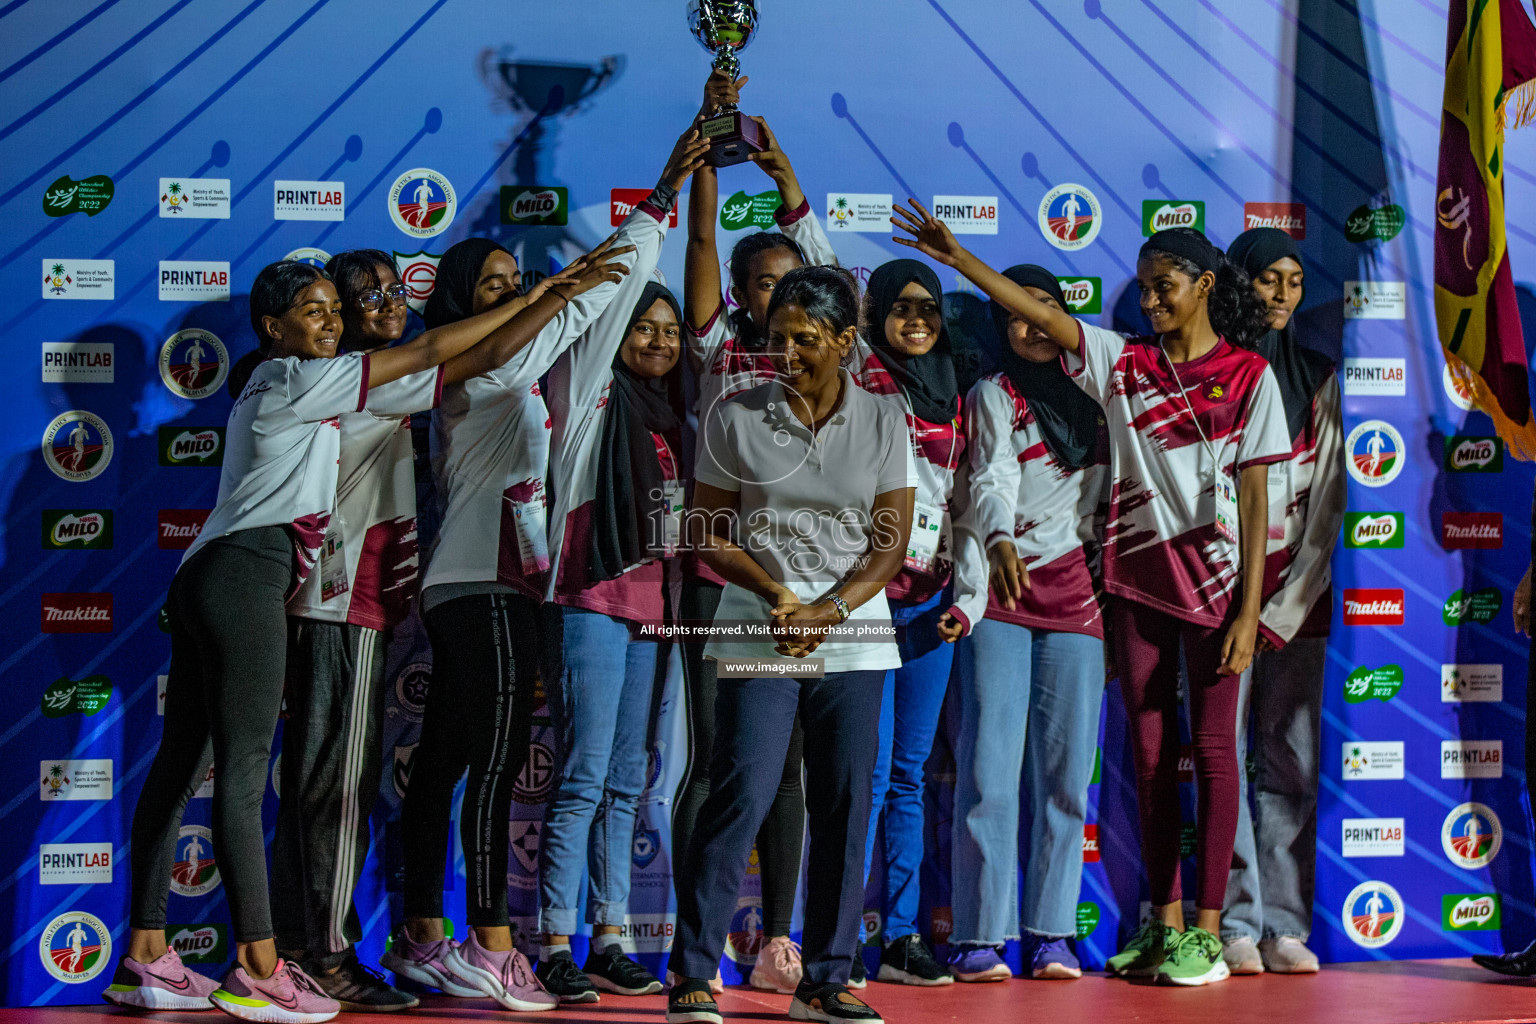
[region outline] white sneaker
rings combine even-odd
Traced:
[[[1281,974],[1310,974],[1319,972],[1319,962],[1317,956],[1298,938],[1291,936],[1283,936],[1278,938],[1268,938],[1261,941],[1258,948],[1264,964],[1270,972]]]
[[[1265,973],[1265,964],[1253,939],[1247,936],[1241,936],[1224,942],[1222,957],[1232,975],[1259,975]]]
[[[785,935],[774,938],[760,949],[753,969],[749,977],[751,988],[783,994],[794,994],[803,977],[803,968],[799,944],[795,943]]]

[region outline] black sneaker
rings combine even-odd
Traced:
[[[797,988],[789,1007],[788,1015],[792,1020],[819,1021],[834,1024],[838,1022],[860,1022],[864,1024],[885,1024],[879,1013],[848,991],[848,987],[835,983],[817,984],[804,980]]]
[[[955,979],[948,969],[937,961],[919,935],[913,934],[899,938],[884,947],[882,952],[880,965],[876,980],[918,986],[939,986],[953,984]]]
[[[388,984],[380,973],[361,964],[354,953],[333,972],[328,972],[317,964],[301,962],[300,967],[326,995],[338,1002],[343,1011],[358,1012],[392,1012],[411,1009],[419,1005],[418,997],[399,990]]]
[[[669,994],[666,1018],[667,1024],[724,1024],[708,980],[703,979],[680,979],[672,987]]]
[[[554,995],[563,1003],[588,1003],[600,1001],[599,993],[587,976],[576,964],[571,952],[557,952],[547,959],[541,959],[535,971],[535,976],[548,992]]]
[[[582,969],[586,976],[598,989],[623,995],[634,996],[654,994],[662,990],[662,983],[642,965],[625,955],[618,944],[611,944],[602,951],[593,950]]]
[[[867,973],[863,958],[862,947],[854,953],[847,987],[856,990],[861,990],[867,987]]]

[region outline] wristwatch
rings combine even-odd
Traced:
[[[844,622],[851,616],[851,609],[844,598],[838,593],[835,592],[828,595],[827,600],[831,602],[836,610],[839,617],[839,622]]]

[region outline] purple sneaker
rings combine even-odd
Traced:
[[[463,998],[482,998],[484,994],[476,987],[457,977],[447,965],[448,955],[459,945],[453,940],[445,938],[429,942],[416,942],[410,938],[403,925],[392,937],[389,948],[380,959],[381,966],[404,978],[423,986],[434,988],[447,995]]]
[[[272,975],[265,979],[253,979],[237,961],[225,977],[221,986],[209,996],[214,1005],[234,1017],[266,1024],[321,1024],[334,1018],[340,1011],[339,1003],[328,996],[295,964],[279,959]]]
[[[169,949],[165,954],[148,964],[141,964],[125,955],[121,958],[110,986],[103,994],[104,1000],[122,1007],[155,1010],[201,1010],[214,1008],[209,996],[219,987],[213,980],[187,969],[174,949]]]
[[[1065,938],[1049,938],[1032,935],[1025,935],[1021,954],[1030,962],[1032,977],[1036,979],[1059,980],[1076,979],[1082,977],[1080,964]]]
[[[447,966],[456,976],[475,985],[483,995],[491,996],[505,1009],[517,1011],[544,1011],[556,1009],[560,1000],[545,989],[535,976],[523,954],[517,950],[491,951],[484,948],[471,928],[468,939],[449,952],[446,959]]]
[[[1012,973],[1007,964],[1003,961],[996,948],[988,945],[965,945],[948,955],[947,966],[959,982],[983,982],[1002,981],[1011,978]]]

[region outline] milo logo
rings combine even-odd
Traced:
[[[1456,436],[1446,439],[1445,469],[1452,472],[1501,472],[1503,467],[1503,452],[1502,443],[1498,437],[1476,437]]]
[[[1467,623],[1487,624],[1498,614],[1502,603],[1501,593],[1495,586],[1474,591],[1457,590],[1443,603],[1442,618],[1446,626],[1460,626]]]
[[[1203,201],[1189,201],[1171,200],[1167,201],[1145,200],[1143,204],[1143,234],[1148,237],[1159,231],[1182,227],[1203,231],[1205,226],[1205,205]]]
[[[42,546],[46,549],[106,549],[112,547],[112,514],[110,510],[90,510],[82,511],[60,510],[44,510],[42,514]]]
[[[1071,278],[1057,277],[1069,312],[1079,315],[1086,314],[1099,314],[1102,310],[1102,289],[1101,278],[1096,277],[1082,278]]]
[[[1447,894],[1442,897],[1442,926],[1444,930],[1497,930],[1500,926],[1500,897],[1494,894]]]
[[[501,189],[502,208],[502,222],[506,224],[539,225],[566,225],[568,218],[568,190],[564,187],[533,187],[505,186]]]
[[[1386,513],[1346,513],[1344,534],[1345,546],[1351,548],[1404,548],[1404,517],[1402,513]]]
[[[159,432],[160,448],[160,464],[164,466],[198,465],[209,466],[222,466],[224,427],[189,428],[162,427]]]
[[[195,925],[171,925],[166,928],[167,943],[183,961],[194,963],[219,963],[225,958],[226,930],[224,925]]]

